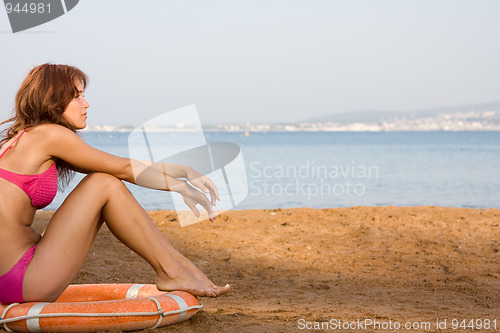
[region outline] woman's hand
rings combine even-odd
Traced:
[[[220,201],[220,197],[217,188],[212,181],[208,177],[204,176],[192,168],[188,168],[186,171],[186,178],[190,183],[198,188],[205,193],[210,194],[211,202],[212,206],[216,206],[216,200]]]
[[[186,182],[181,183],[183,184],[176,185],[175,191],[181,194],[183,198],[184,203],[189,207],[196,216],[196,217],[200,217],[200,213],[196,206],[198,203],[207,211],[210,221],[214,222],[213,204],[210,202],[205,194],[193,187]],[[216,189],[214,185],[215,191]],[[207,178],[211,182],[211,181]]]

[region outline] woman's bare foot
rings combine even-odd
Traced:
[[[205,276],[207,283],[202,282],[196,275],[180,267],[175,276],[170,277],[165,274],[158,274],[156,278],[156,285],[159,291],[175,291],[179,290],[188,292],[196,296],[205,297],[218,297],[230,291],[230,287],[228,283],[224,287],[220,287],[214,284]]]
[[[230,286],[227,284],[222,287],[216,285],[192,262],[176,250],[172,248],[172,252],[174,264],[173,265],[172,260],[168,266],[159,266],[164,268],[159,273],[157,270],[156,284],[158,289],[166,291],[181,290],[187,291],[197,296],[202,296],[217,297],[230,291]]]

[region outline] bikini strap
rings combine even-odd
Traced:
[[[1,155],[0,153],[0,158],[10,149],[21,136],[25,133],[26,129],[22,130],[21,132],[14,140],[4,151]]]

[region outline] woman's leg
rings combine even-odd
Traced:
[[[62,293],[79,271],[85,260],[99,229],[104,221],[115,236],[122,242],[145,259],[156,271],[156,284],[160,290],[184,290],[199,296],[217,296],[229,291],[229,286],[219,287],[215,285],[197,268],[173,247],[163,236],[146,213],[121,181],[109,174],[95,173],[85,177],[66,199],[54,215],[36,249],[33,259],[27,269],[23,285],[23,296],[26,301],[53,301]]]

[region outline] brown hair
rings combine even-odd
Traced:
[[[0,142],[0,146],[9,140],[22,130],[35,126],[43,124],[58,124],[76,132],[74,125],[63,116],[64,111],[78,93],[75,82],[80,80],[85,90],[88,80],[86,74],[79,69],[71,66],[45,63],[32,69],[25,79],[16,95],[14,112],[15,116],[1,123],[0,126],[10,122],[14,122],[11,126],[1,132],[4,137]],[[72,177],[72,173],[68,168],[68,164],[59,159],[57,166],[61,178],[60,186],[67,184]]]

